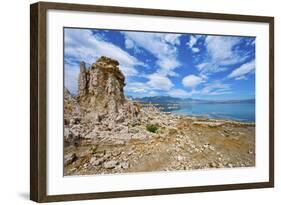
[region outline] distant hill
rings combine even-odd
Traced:
[[[230,100],[218,101],[214,101],[217,103],[255,103],[255,99],[245,99],[243,100]]]
[[[154,96],[152,97],[147,97],[137,98],[133,98],[134,101],[136,101],[144,103],[172,103],[178,102],[184,99],[178,98],[167,96]]]
[[[205,100],[201,99],[185,98],[179,98],[168,96],[152,96],[154,97],[149,97],[135,98],[131,97],[129,98],[133,100],[142,103],[157,103],[162,104],[173,103],[182,104],[207,103],[255,103],[255,99],[251,99],[235,100]]]

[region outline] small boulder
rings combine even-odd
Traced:
[[[128,169],[130,165],[129,162],[122,162],[121,164],[120,162],[120,167],[124,169]]]
[[[115,168],[118,164],[118,162],[113,160],[111,161],[104,162],[103,167],[106,169],[111,169]]]
[[[254,152],[252,150],[248,150],[248,154],[253,154]]]
[[[125,116],[121,114],[120,114],[116,117],[115,122],[118,123],[123,123],[125,120]]]
[[[69,128],[65,128],[64,131],[64,136],[66,141],[68,141],[72,140],[73,136],[73,133],[71,132]]]
[[[212,151],[216,150],[215,149],[215,147],[213,146],[209,146],[209,149]]]
[[[73,162],[77,160],[77,155],[74,153],[70,154],[69,154],[64,157],[64,163],[66,166],[73,163]]]
[[[100,164],[104,162],[104,158],[100,158],[92,157],[90,161],[90,164],[93,166],[97,166],[102,165]]]
[[[233,164],[229,163],[228,162],[227,167],[232,168],[233,168]]]
[[[70,119],[69,123],[70,125],[74,125],[75,123],[75,119]]]

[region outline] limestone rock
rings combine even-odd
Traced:
[[[79,116],[80,114],[80,110],[78,104],[76,100],[71,94],[67,88],[64,88],[64,114],[66,118],[68,118],[70,116]],[[68,119],[65,119],[64,122],[66,124],[68,124],[70,120]]]
[[[114,160],[110,161],[104,162],[104,165],[103,163],[104,168],[108,169],[112,169],[116,167],[118,164],[118,162]]]
[[[120,165],[120,167],[124,169],[128,169],[130,165],[129,162],[121,162]]]
[[[78,83],[78,92],[77,99],[81,107],[86,108],[90,113],[89,115],[92,120],[105,122],[108,121],[116,121],[116,123],[123,123],[127,119],[135,118],[140,111],[140,107],[135,103],[126,99],[124,95],[125,77],[119,68],[119,64],[116,60],[103,56],[93,63],[89,69],[86,68],[84,62],[81,62],[80,67],[80,71]]]
[[[64,164],[67,165],[68,165],[74,162],[77,158],[76,154],[74,153],[70,154],[69,154],[65,156],[64,157]]]
[[[80,104],[85,106],[94,108],[101,113],[109,111],[110,112],[117,112],[120,106],[124,104],[125,100],[123,89],[125,82],[125,78],[122,72],[120,71],[118,66],[119,64],[118,62],[112,59],[103,56],[96,61],[97,62],[93,64],[88,71],[85,67],[85,63],[81,61],[80,67],[80,71],[78,85],[78,94],[77,98]]]
[[[104,158],[100,158],[92,157],[90,161],[90,164],[94,166],[97,166],[102,165],[100,164],[104,162]]]
[[[85,66],[85,62],[82,61],[80,64],[80,71],[78,83],[78,96],[85,96],[87,93],[87,79],[88,71],[87,71]]]

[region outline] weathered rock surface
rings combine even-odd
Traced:
[[[71,117],[79,116],[81,114],[80,111],[80,107],[77,102],[77,101],[71,94],[66,87],[65,89],[64,87],[64,113],[65,117]],[[66,124],[70,123],[70,119],[68,118],[66,123],[66,120],[65,123]]]
[[[65,153],[80,153],[84,153],[85,148],[89,152],[74,162],[66,166],[65,175],[72,175],[118,173],[136,172],[186,170],[203,169],[223,168],[246,167],[255,166],[255,128],[254,124],[241,124],[240,122],[226,121],[221,120],[221,124],[214,127],[204,126],[207,124],[219,121],[210,119],[204,120],[188,117],[179,117],[175,115],[166,113],[148,110],[145,108],[141,110],[141,119],[139,124],[129,124],[127,129],[114,129],[106,132],[107,128],[99,128],[99,138],[81,139],[81,145],[77,147],[71,146],[65,147]],[[148,132],[145,126],[153,120],[161,121],[159,127],[156,133]],[[230,133],[227,137],[219,134],[225,130]],[[204,122],[202,127],[197,125],[198,119]],[[90,167],[84,167],[85,163],[90,163]]]
[[[91,65],[90,69],[86,69],[84,61],[80,63],[80,71],[78,85],[78,92],[77,99],[81,107],[83,107],[90,112],[87,116],[90,116],[91,120],[100,121],[106,118],[106,120],[113,120],[119,123],[124,122],[126,118],[136,118],[140,110],[139,105],[130,101],[126,100],[124,94],[125,78],[123,74],[120,70],[118,61],[102,56],[94,63]]]
[[[64,120],[65,130],[64,134],[65,140],[69,143],[76,143],[78,138],[98,138],[101,134],[107,136],[112,134],[112,130],[118,127],[124,132],[129,122],[138,122],[140,117],[140,105],[126,99],[124,95],[125,77],[118,67],[119,63],[115,60],[102,56],[87,69],[84,62],[80,62],[80,71],[78,83],[78,92],[77,96],[72,96],[66,88],[64,90]]]
[[[77,158],[76,154],[74,153],[69,154],[65,155],[64,160],[64,165],[68,165],[74,162]]]
[[[100,57],[90,68],[86,68],[85,63],[81,62],[77,97],[72,95],[66,88],[64,92],[64,175],[81,175],[134,172],[161,171],[186,170],[220,168],[246,167],[255,166],[255,124],[223,120],[202,119],[162,112],[153,106],[143,107],[125,98],[123,90],[125,85],[125,78],[119,68],[119,62],[106,57]],[[154,131],[148,129],[148,125],[153,125],[158,128]]]
[[[112,161],[108,161],[103,164],[105,165],[103,165],[105,169],[111,169],[115,168],[118,164],[118,162],[113,160]]]

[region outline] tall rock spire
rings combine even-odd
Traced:
[[[82,61],[80,64],[80,71],[78,83],[78,97],[83,96],[85,96],[87,93],[87,77],[88,73],[86,68],[85,66],[85,62]]]
[[[133,106],[134,107],[132,103],[127,102],[124,95],[125,77],[119,68],[119,64],[116,60],[103,56],[102,56],[88,69],[85,68],[85,63],[83,62],[80,63],[80,71],[78,85],[78,94],[77,98],[80,105],[89,109],[93,111],[94,113],[102,115],[115,116],[115,117],[122,112],[135,113],[134,109],[132,110]],[[126,106],[129,109],[124,110]]]

